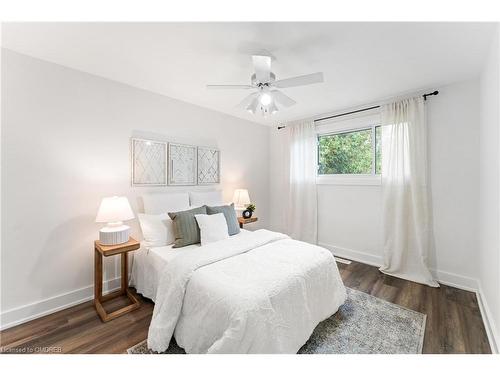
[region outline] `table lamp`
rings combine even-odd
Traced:
[[[233,196],[233,202],[235,205],[235,209],[238,210],[245,210],[247,205],[251,203],[248,191],[247,189],[236,189]]]
[[[104,245],[115,245],[127,242],[129,238],[130,227],[123,224],[123,221],[134,219],[134,214],[127,198],[115,196],[113,197],[106,197],[102,199],[95,221],[98,223],[108,223],[105,227],[100,230],[99,235],[100,243]]]

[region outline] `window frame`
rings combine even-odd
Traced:
[[[367,115],[351,117],[342,121],[335,121],[328,123],[324,123],[317,126],[316,135],[317,139],[316,146],[317,169],[316,172],[316,183],[320,185],[328,184],[339,185],[372,185],[374,186],[381,185],[381,175],[376,173],[376,128],[381,126],[379,112],[375,114],[372,113]],[[320,137],[350,133],[364,130],[370,130],[372,139],[372,164],[371,173],[367,174],[319,174],[319,141]]]

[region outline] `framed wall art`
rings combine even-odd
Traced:
[[[167,185],[167,144],[164,142],[160,142],[151,140],[132,138],[131,141],[132,168],[132,186],[156,186]]]
[[[220,183],[220,152],[218,149],[206,147],[198,147],[198,153],[197,162],[198,166],[197,175],[197,183],[200,185],[216,184]]]
[[[197,147],[195,146],[172,143],[168,143],[168,185],[197,185]]]

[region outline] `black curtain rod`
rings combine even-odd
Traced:
[[[352,111],[335,115],[317,119],[314,120],[314,122],[335,118],[348,115],[351,114],[362,112],[382,107],[379,105],[375,106]],[[436,90],[433,92],[422,95],[425,101],[426,100],[428,96],[438,95],[439,93],[440,92]],[[283,125],[281,126],[277,126],[278,130],[282,129],[286,127],[287,126]]]

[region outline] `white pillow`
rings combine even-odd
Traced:
[[[173,223],[168,214],[152,215],[139,213],[138,216],[141,228],[146,246],[151,247],[165,246],[173,243],[174,241]]]
[[[189,192],[190,202],[190,206],[197,207],[205,205],[210,206],[219,206],[224,205],[221,189],[216,191],[200,192]]]
[[[229,238],[227,222],[223,213],[219,213],[211,215],[201,214],[195,215],[196,220],[200,229],[201,245],[203,246],[207,244]]]
[[[158,193],[146,194],[142,196],[144,207],[144,212],[147,214],[162,214],[172,212],[176,212],[186,210],[189,208],[189,195],[186,191],[182,193]]]

